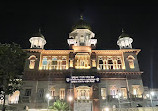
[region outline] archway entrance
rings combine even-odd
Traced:
[[[75,96],[74,94],[75,99],[74,104],[74,111],[92,111],[92,100],[91,102],[92,94],[92,88],[88,86],[79,86],[74,89],[74,92]]]
[[[77,100],[90,100],[90,87],[86,86],[80,86],[76,88],[76,94],[77,92],[76,96],[77,94]]]

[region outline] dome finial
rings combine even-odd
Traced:
[[[122,33],[124,33],[125,32],[123,28],[122,29]]]
[[[41,28],[39,28],[39,33],[41,33]]]
[[[83,19],[83,15],[81,13],[80,18],[82,21]]]

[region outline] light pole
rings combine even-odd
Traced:
[[[150,98],[151,107],[153,107],[153,103],[152,96],[154,96],[154,92],[152,91],[148,94],[145,95],[149,98]]]
[[[69,107],[69,111],[71,107],[70,108],[71,104],[72,99],[73,101],[73,97],[70,95],[68,98],[69,103],[70,101]]]
[[[120,109],[121,107],[120,102],[120,98],[122,94],[120,93],[119,93],[114,97],[118,99],[119,107]]]
[[[51,94],[46,94],[47,102],[47,111],[49,107],[49,101],[53,98],[49,95]]]
[[[105,106],[104,111],[109,111],[109,109],[110,108],[106,107]]]
[[[152,90],[149,95],[150,95],[151,107],[153,107],[153,103],[152,96],[154,96],[154,92]]]

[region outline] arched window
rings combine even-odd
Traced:
[[[103,69],[103,60],[100,59],[99,62],[99,69]]]
[[[106,99],[106,88],[101,88],[101,95],[102,99]]]
[[[80,40],[81,43],[85,42],[84,41],[84,37],[85,36],[81,35]]]
[[[108,64],[113,64],[113,61],[112,60],[108,60]]]
[[[117,60],[117,64],[121,64],[121,60]]]
[[[60,91],[60,99],[65,99],[65,88],[61,88]]]
[[[62,69],[66,69],[66,58],[62,58]]]
[[[47,62],[48,64],[47,59],[45,56],[42,61],[42,69],[46,69],[47,67]]]
[[[103,64],[103,60],[99,60],[99,64]]]
[[[117,88],[115,86],[111,86],[110,89],[110,95],[112,95],[113,99],[115,97],[117,92]]]
[[[38,90],[38,94],[36,95],[38,95],[38,99],[42,99],[44,96],[44,89],[43,88],[39,88]]]
[[[30,60],[29,67],[30,69],[34,69],[35,65],[35,60],[37,59],[35,55],[31,55],[28,59]]]
[[[52,58],[52,69],[57,69],[57,58]]]
[[[75,55],[75,68],[78,69],[89,69],[90,67],[90,55],[87,53],[79,53]]]
[[[134,69],[135,68],[134,63],[135,58],[131,55],[129,55],[127,59],[128,59],[129,63],[129,67],[132,69]]]
[[[29,68],[32,69],[34,69],[35,65],[35,60],[30,60]]]
[[[113,69],[113,62],[110,58],[108,61],[108,69]]]
[[[117,63],[117,67],[118,69],[122,69],[122,63],[120,59],[121,58],[118,58]]]
[[[133,95],[136,97],[141,97],[140,85],[132,85]]]
[[[51,89],[50,87],[50,92],[52,97],[56,96],[55,95],[55,88],[53,86]]]

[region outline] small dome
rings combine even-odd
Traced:
[[[40,37],[44,39],[46,38],[41,34],[41,30],[39,28],[39,32],[33,34],[32,37]]]
[[[127,37],[131,37],[129,35],[125,33],[123,29],[122,28],[122,33],[119,37],[119,39],[122,38]]]
[[[87,29],[91,30],[91,26],[86,22],[84,21],[82,15],[80,19],[72,28],[72,30],[79,29]]]

